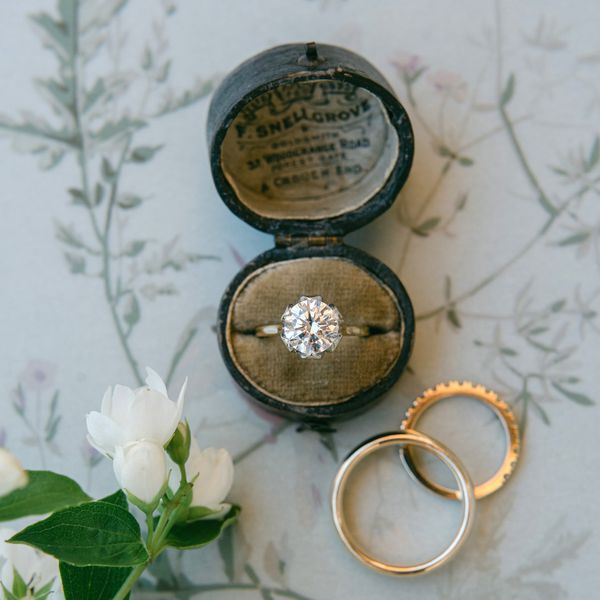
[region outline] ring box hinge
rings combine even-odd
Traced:
[[[314,235],[313,236],[286,234],[277,234],[275,237],[275,243],[276,247],[283,247],[298,246],[302,247],[315,246],[324,246],[338,244],[342,244],[344,239],[340,236]]]

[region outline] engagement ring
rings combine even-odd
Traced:
[[[275,335],[279,335],[289,351],[297,352],[302,358],[313,358],[320,359],[324,352],[331,352],[337,347],[343,335],[364,337],[370,335],[370,328],[366,326],[346,326],[342,324],[343,319],[338,309],[332,304],[328,304],[319,296],[301,296],[297,303],[288,305],[281,317],[281,323],[258,327],[255,332],[256,337],[267,337]]]

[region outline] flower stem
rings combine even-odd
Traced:
[[[126,579],[117,593],[112,600],[124,600],[130,592],[135,584],[146,568],[150,563],[146,562],[138,565],[134,567]]]
[[[147,533],[147,539],[146,543],[148,547],[151,546],[154,533],[154,525],[153,514],[151,513],[147,513],[146,515]]]
[[[187,483],[187,474],[185,468],[185,464],[178,464],[179,469],[180,471],[181,481],[180,485],[188,484]]]
[[[112,600],[124,600],[150,563],[152,563],[165,548],[165,540],[172,527],[176,523],[180,511],[184,506],[184,500],[191,490],[191,486],[185,479],[185,475],[182,475],[182,481],[179,488],[172,499],[168,502],[155,528],[153,512],[146,513],[146,520],[148,531],[146,542],[146,546],[149,556],[148,560],[134,567]]]

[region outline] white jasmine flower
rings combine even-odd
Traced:
[[[168,474],[166,454],[162,445],[153,441],[143,440],[126,444],[125,446],[116,446],[113,463],[114,473],[119,484],[129,495],[147,505],[153,505],[158,498],[163,492],[168,479]]]
[[[58,561],[54,558],[44,554],[30,546],[19,544],[10,544],[5,542],[17,532],[4,528],[0,530],[0,582],[7,590],[12,591],[14,575],[15,570],[27,585],[29,590],[34,592],[30,597],[34,597],[36,592],[54,580],[53,592],[50,597],[56,600],[63,597],[59,579]]]
[[[193,492],[192,507],[206,507],[213,511],[227,512],[231,506],[223,502],[228,494],[233,484],[234,468],[232,459],[228,451],[224,449],[207,448],[202,451],[194,438],[191,445],[189,458],[185,466],[188,481],[193,481]]]
[[[4,448],[0,448],[0,497],[4,496],[14,491],[27,485],[28,481],[28,477],[26,472],[16,457]]]
[[[143,440],[151,441],[163,446],[167,444],[175,431],[182,415],[187,378],[184,383],[176,403],[169,399],[165,384],[158,374],[147,367],[146,385],[135,390],[121,385],[116,385],[113,389],[109,387],[104,395],[100,412],[95,411],[88,414],[86,419],[89,443],[102,453],[110,457],[114,455],[116,446],[124,446],[131,442]]]

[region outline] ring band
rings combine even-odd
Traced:
[[[342,464],[334,480],[331,502],[333,517],[336,529],[345,545],[356,558],[371,568],[381,573],[392,575],[415,575],[429,572],[450,560],[460,548],[470,532],[475,512],[475,500],[473,487],[470,478],[458,458],[440,443],[426,435],[410,430],[381,434],[368,440],[352,451]],[[452,541],[443,551],[430,560],[410,565],[400,565],[383,562],[369,555],[356,541],[350,532],[344,510],[344,497],[349,476],[360,461],[379,449],[398,445],[405,446],[414,445],[430,451],[443,461],[452,473],[459,487],[459,493],[463,506],[463,513],[459,529]]]
[[[340,327],[340,333],[345,336],[349,336],[366,337],[372,334],[369,326],[355,326],[349,325]],[[262,338],[281,335],[282,328],[282,324],[271,324],[269,325],[260,326],[255,329],[254,335],[257,337]]]
[[[490,495],[502,487],[513,473],[518,460],[520,449],[520,438],[518,425],[514,414],[503,400],[499,399],[497,394],[481,385],[474,384],[467,381],[451,381],[427,390],[413,402],[412,406],[408,409],[401,425],[401,430],[412,430],[424,412],[434,404],[444,399],[457,396],[467,396],[480,401],[489,406],[501,422],[505,434],[506,444],[506,452],[502,463],[496,472],[486,481],[473,487],[476,500]],[[431,490],[444,497],[459,500],[462,491],[448,488],[429,479],[418,469],[412,456],[409,448],[402,448],[400,454],[404,465],[413,478]]]

